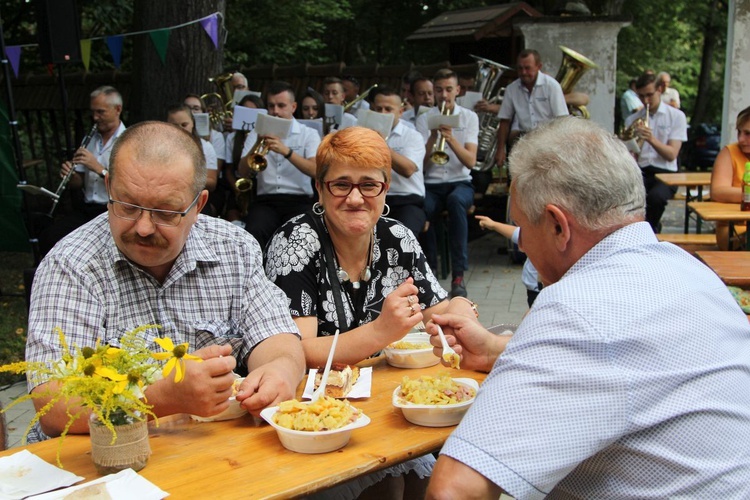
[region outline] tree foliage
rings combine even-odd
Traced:
[[[228,32],[223,57],[225,69],[268,64],[290,65],[303,63],[320,64],[342,61],[349,65],[372,64],[434,63],[444,59],[447,52],[437,44],[406,44],[406,36],[443,12],[497,3],[489,0],[226,0],[226,27]],[[632,25],[621,30],[618,42],[617,91],[624,91],[628,81],[646,69],[669,72],[683,100],[683,108],[698,121],[718,121],[721,113],[721,101],[726,40],[727,0],[657,2],[646,0],[586,0],[586,4],[594,15],[614,15],[631,17]],[[170,26],[177,22],[165,9],[163,16],[146,24],[141,13],[144,4],[130,0],[78,0],[83,38],[128,33],[137,25]],[[7,43],[34,43],[36,25],[30,13],[33,5],[12,0],[0,0]],[[134,61],[153,49],[145,42],[138,47],[133,38],[126,36],[121,71],[135,70]],[[91,72],[113,69],[111,55],[102,41],[92,44]],[[559,6],[566,3],[559,0],[525,0],[544,15],[552,15]],[[210,9],[213,1],[183,0],[180,12],[193,12],[196,4]],[[200,62],[189,62],[190,74],[198,74]]]
[[[623,13],[632,17],[632,25],[621,31],[618,40],[618,54],[617,83],[619,94],[626,89],[628,80],[636,77],[646,69],[669,72],[672,78],[672,84],[680,93],[683,108],[690,118],[693,112],[698,94],[698,85],[701,74],[701,62],[707,34],[720,34],[713,37],[710,46],[705,48],[711,56],[707,71],[707,85],[701,96],[708,100],[706,108],[700,115],[698,121],[720,121],[723,86],[724,58],[726,47],[727,15],[727,4],[722,2],[692,2],[684,1],[662,2],[650,2],[646,0],[630,0],[623,6]]]

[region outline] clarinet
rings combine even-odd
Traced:
[[[52,217],[61,196],[74,172],[75,165],[72,165],[70,169],[60,183],[55,193],[54,201],[50,210],[47,216]],[[97,124],[95,123],[84,138],[79,148],[84,148],[89,142],[97,130]]]

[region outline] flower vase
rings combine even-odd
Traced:
[[[145,467],[151,452],[148,437],[148,425],[147,420],[136,420],[128,417],[124,423],[115,424],[116,438],[114,442],[111,430],[104,425],[94,413],[90,418],[89,425],[92,448],[92,459],[99,474],[104,475],[115,473],[128,468],[138,471]]]

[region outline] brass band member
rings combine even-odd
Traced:
[[[649,113],[648,126],[637,126],[636,135],[644,141],[636,160],[641,168],[647,194],[646,203],[646,219],[657,234],[661,229],[660,220],[668,202],[676,191],[676,187],[669,187],[654,176],[658,173],[678,172],[677,158],[683,142],[687,140],[687,127],[685,113],[673,107],[662,103],[660,91],[653,74],[642,74],[636,82],[636,91],[645,108],[633,114],[626,119],[625,126],[629,126]]]
[[[267,168],[257,174],[257,196],[249,208],[245,218],[246,228],[264,248],[274,231],[287,220],[310,209],[314,201],[311,179],[315,176],[315,154],[320,142],[320,136],[316,131],[297,122],[294,118],[296,107],[295,95],[291,86],[285,82],[278,81],[271,84],[268,90],[266,98],[267,109],[270,116],[292,120],[292,125],[286,139],[270,136],[265,137],[269,151],[266,156]],[[241,176],[246,178],[250,173],[249,154],[257,139],[257,134],[254,130],[247,136],[238,169]]]
[[[456,104],[455,100],[459,92],[459,87],[456,73],[444,68],[436,73],[433,80],[437,106],[417,118],[417,129],[423,136],[426,141],[426,154],[424,160],[424,173],[426,189],[425,208],[428,220],[432,221],[425,239],[425,246],[430,264],[434,269],[437,260],[436,253],[437,246],[434,230],[434,223],[444,209],[448,210],[450,221],[449,227],[452,275],[451,297],[467,295],[463,277],[464,271],[468,269],[468,227],[467,212],[473,204],[474,194],[470,172],[476,161],[478,137],[478,117],[476,113]],[[434,130],[428,130],[428,120],[431,115],[440,114],[440,108],[444,103],[446,113],[459,116],[459,125],[456,129],[444,125]],[[439,136],[444,140],[447,162],[441,165],[432,162],[434,146],[439,142]]]
[[[528,49],[521,52],[517,59],[517,69],[519,78],[511,83],[506,89],[501,107],[499,112],[500,124],[498,128],[498,137],[496,157],[496,163],[501,167],[505,162],[507,153],[506,146],[509,141],[509,133],[516,136],[527,132],[557,117],[568,115],[568,110],[561,86],[553,77],[541,72],[542,64],[540,55],[536,50]]]

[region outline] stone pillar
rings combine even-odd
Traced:
[[[728,11],[728,27],[722,115],[722,145],[737,141],[736,128],[736,118],[739,112],[750,105],[750,59],[747,55],[750,51],[750,0],[730,0]]]
[[[558,46],[563,45],[587,57],[598,65],[599,69],[591,69],[585,72],[573,91],[588,93],[590,100],[588,108],[592,119],[610,131],[614,131],[616,84],[617,38],[620,29],[631,24],[625,17],[602,17],[586,16],[584,17],[546,17],[514,20],[514,26],[520,29],[524,37],[524,48],[535,49],[541,54],[544,72],[555,77],[560,66],[563,53]]]

